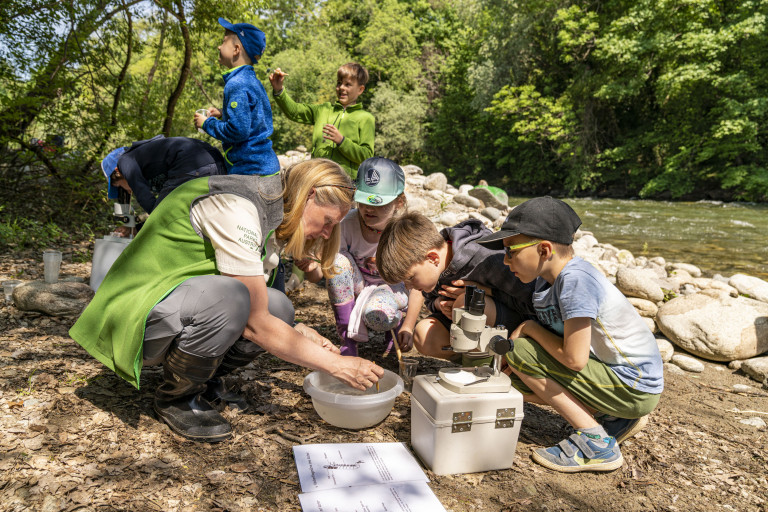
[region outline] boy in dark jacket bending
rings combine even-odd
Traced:
[[[390,222],[383,232],[377,250],[376,260],[380,276],[388,283],[404,282],[408,288],[421,290],[425,297],[425,304],[432,314],[417,324],[414,333],[414,345],[421,354],[444,359],[454,359],[455,353],[444,348],[450,345],[451,312],[454,306],[463,306],[464,286],[472,284],[486,292],[486,313],[488,325],[504,325],[512,328],[527,319],[535,318],[532,302],[533,285],[522,283],[504,264],[504,251],[489,249],[475,242],[482,237],[493,233],[479,221],[472,219],[439,231],[429,219],[419,213],[407,213]]]

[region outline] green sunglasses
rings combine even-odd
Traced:
[[[544,240],[532,240],[532,241],[510,246],[505,246],[504,248],[506,257],[510,259],[513,255],[513,252],[524,248],[540,244]]]

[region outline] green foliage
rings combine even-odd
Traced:
[[[426,92],[420,88],[409,92],[397,91],[386,82],[380,82],[370,106],[370,110],[376,119],[376,133],[375,146],[376,154],[390,158],[404,165],[413,161],[415,155],[423,149],[424,138],[422,133],[427,109]]]
[[[170,0],[50,2],[46,0],[7,0],[0,14],[0,169],[3,234],[18,238],[23,228],[46,238],[54,213],[66,213],[66,226],[91,224],[93,233],[107,228],[106,221],[92,219],[106,207],[98,163],[110,149],[169,130],[170,135],[202,137],[192,126],[192,112],[207,105],[221,106],[223,87],[217,49],[223,34],[216,17],[254,23],[267,33],[267,52],[254,68],[268,91],[267,68],[280,67],[287,72],[286,87],[296,100],[310,103],[334,100],[335,69],[352,59],[368,67],[371,79],[360,101],[377,117],[376,153],[447,174],[452,182],[488,180],[520,195],[545,193],[684,198],[710,197],[758,201],[768,200],[768,68],[764,65],[768,49],[768,0],[722,2],[715,0],[631,0],[541,2],[533,0],[325,0],[231,0],[223,12],[220,0]],[[310,143],[311,128],[289,121],[275,109],[273,143],[278,153]],[[51,141],[54,135],[64,135],[65,145],[52,153],[30,143],[33,137]]]
[[[0,222],[0,250],[6,250],[41,249],[48,246],[55,245],[68,236],[56,225],[51,222],[42,223],[33,219],[23,218],[15,218]]]

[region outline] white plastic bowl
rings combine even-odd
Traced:
[[[396,374],[388,370],[384,370],[384,374],[379,381],[379,388],[378,393],[375,385],[365,391],[360,391],[345,385],[333,377],[325,373],[317,371],[313,372],[306,377],[303,384],[304,389],[312,398],[314,408],[322,419],[335,426],[350,429],[360,429],[370,427],[382,421],[389,415],[396,399],[402,392],[404,387],[402,379]]]

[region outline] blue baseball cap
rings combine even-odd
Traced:
[[[111,152],[102,160],[101,165],[102,170],[108,182],[108,199],[118,199],[118,192],[117,187],[111,184],[111,176],[117,167],[117,163],[121,155],[126,151],[127,147],[119,147]]]
[[[405,177],[402,168],[395,162],[383,157],[372,157],[362,162],[359,168],[356,183],[357,189],[354,196],[355,202],[376,206],[386,205],[394,200],[404,191],[405,183]]]
[[[263,31],[248,23],[242,23],[232,24],[225,19],[220,17],[217,22],[227,30],[234,32],[238,37],[248,55],[254,63],[263,53],[266,47],[266,37]]]

